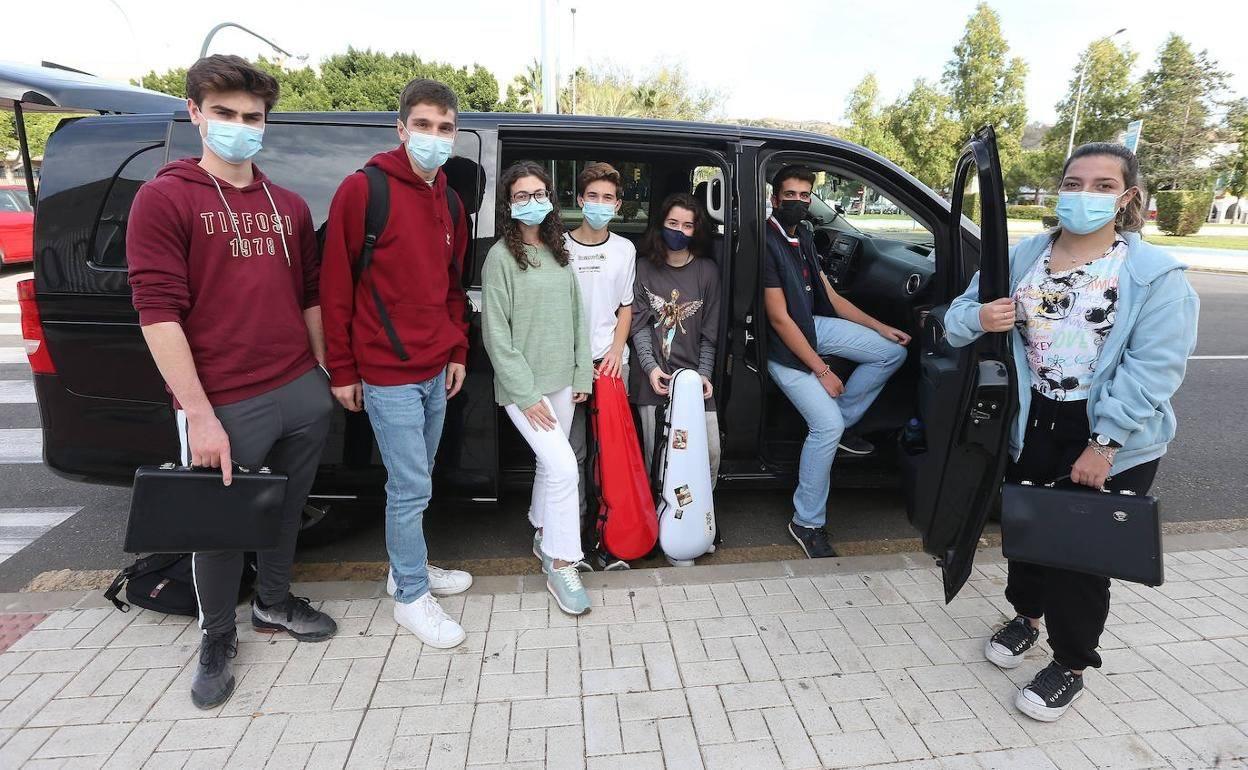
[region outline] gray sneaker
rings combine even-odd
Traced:
[[[191,690],[191,700],[196,707],[205,710],[214,708],[225,702],[233,692],[236,682],[232,672],[232,660],[238,653],[237,632],[232,628],[229,632],[216,634],[202,634],[199,659],[193,678]]]
[[[581,581],[580,574],[574,565],[570,565],[559,568],[552,568],[547,571],[547,584],[548,590],[554,597],[557,603],[563,611],[571,615],[582,615],[590,610],[590,599]]]
[[[308,599],[288,594],[284,601],[266,607],[261,604],[258,597],[252,601],[252,624],[256,630],[264,632],[286,632],[299,641],[316,642],[328,640],[337,632],[337,626],[334,620],[324,613],[312,608]]]

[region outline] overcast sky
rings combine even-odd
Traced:
[[[864,2],[821,0],[559,0],[560,54],[564,70],[598,61],[641,72],[658,60],[682,63],[694,81],[725,94],[721,117],[841,120],[847,94],[867,71],[877,74],[885,100],[905,93],[915,78],[938,79],[975,6],[974,0],[895,0]],[[459,65],[483,64],[504,84],[540,53],[540,0],[406,0],[301,0],[218,0],[212,3],[147,0],[13,0],[3,12],[5,32],[0,58],[30,63],[49,60],[111,78],[126,79],[147,71],[187,65],[197,57],[204,36],[218,22],[242,23],[312,62],[350,47],[413,52]],[[1234,1],[1218,3],[1133,2],[1074,0],[999,0],[995,3],[1011,53],[1028,61],[1027,96],[1030,120],[1051,121],[1080,51],[1091,39],[1128,27],[1120,38],[1141,54],[1136,75],[1148,68],[1169,31],[1179,32],[1198,49],[1205,48],[1232,74],[1231,87],[1248,95],[1248,6]],[[209,50],[252,57],[272,51],[237,29],[218,32]],[[570,8],[576,7],[576,45],[573,51]]]

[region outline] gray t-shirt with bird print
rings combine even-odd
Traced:
[[[629,396],[634,403],[641,405],[664,404],[667,398],[654,392],[649,382],[648,374],[656,365],[669,374],[680,368],[692,368],[709,378],[713,370],[719,323],[719,269],[712,259],[697,256],[684,266],[656,265],[647,258],[638,259],[636,268],[631,337],[633,356],[630,366]],[[714,401],[708,401],[707,408],[714,410]]]

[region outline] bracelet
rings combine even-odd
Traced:
[[[823,379],[828,375],[832,373],[831,367],[827,366],[824,371],[816,375],[818,379]]]
[[[1104,459],[1112,466],[1113,465],[1118,448],[1101,445],[1090,439],[1088,445],[1100,456]]]

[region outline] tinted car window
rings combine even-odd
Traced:
[[[145,182],[153,178],[164,162],[163,145],[151,145],[136,151],[123,160],[107,187],[105,197],[95,229],[91,259],[93,266],[107,268],[124,268],[126,264],[125,241],[130,208],[138,188]]]

